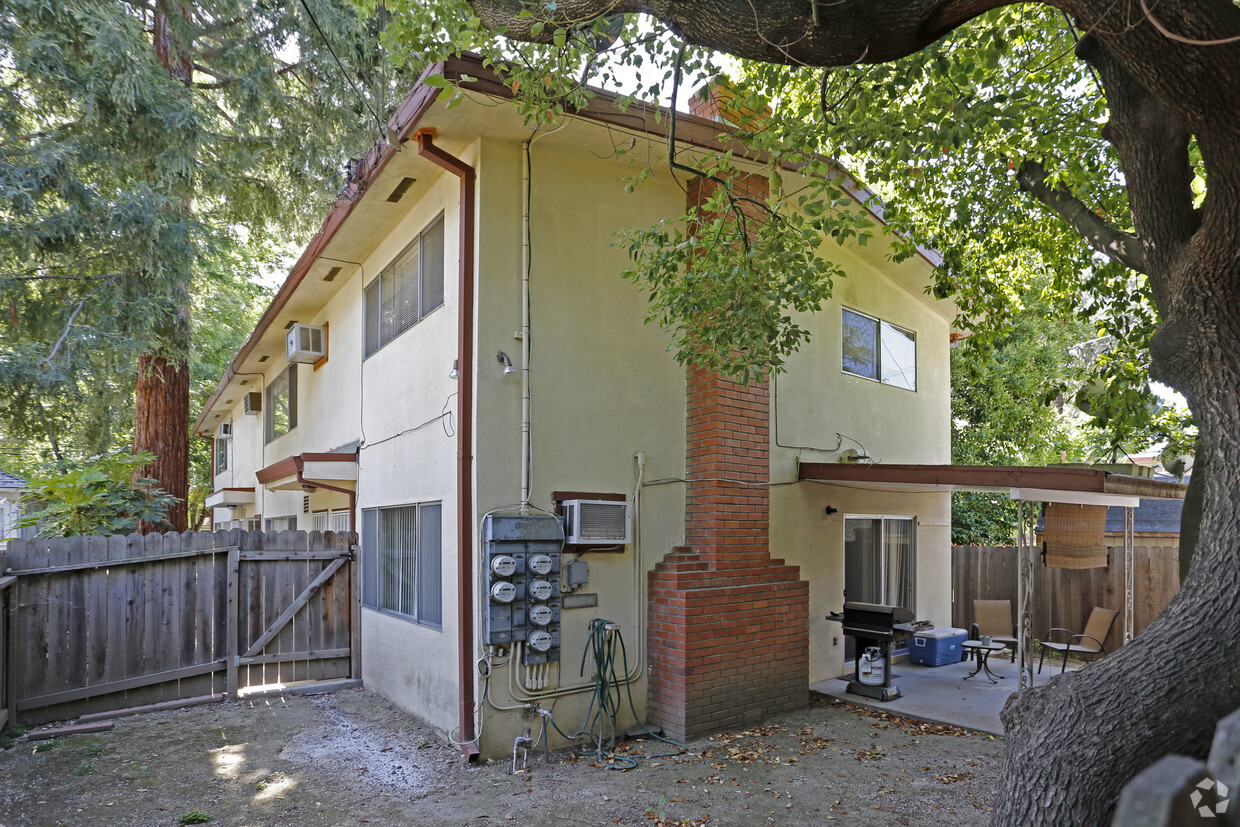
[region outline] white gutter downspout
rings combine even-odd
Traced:
[[[531,138],[522,141],[522,198],[521,331],[522,398],[520,460],[521,466],[521,493],[520,500],[522,513],[528,513],[531,483],[531,418],[530,363],[531,348],[530,337],[530,278],[531,256],[530,236],[531,230],[530,200],[531,184],[530,155]]]

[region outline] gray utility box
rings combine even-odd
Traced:
[[[547,515],[492,515],[485,517],[483,528],[486,599],[485,643],[495,645],[510,645],[516,642],[524,642],[523,662],[528,665],[559,661],[560,657],[561,575],[562,526],[557,518]]]

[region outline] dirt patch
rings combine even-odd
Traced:
[[[657,757],[667,746],[643,741],[624,742],[619,753],[637,761],[634,770],[603,769],[593,757],[559,751],[544,765],[541,750],[531,754],[527,771],[513,775],[505,762],[469,767],[435,732],[367,690],[348,690],[331,695],[228,703],[119,719],[113,732],[64,738],[47,747],[24,739],[0,755],[0,827],[73,824],[162,825],[193,823],[195,811],[221,825],[473,825],[522,821],[543,824],[598,825],[741,824],[819,825],[832,822],[883,825],[988,823],[1002,742],[989,736],[895,717],[818,699],[802,710],[779,716],[753,728],[695,740],[679,756]]]

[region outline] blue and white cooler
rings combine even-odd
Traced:
[[[963,655],[962,645],[968,637],[966,629],[945,627],[915,632],[908,645],[910,663],[935,667],[960,662]]]

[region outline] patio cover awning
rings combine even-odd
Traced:
[[[1018,503],[1017,531],[1018,583],[1018,655],[1021,665],[1020,687],[1033,686],[1032,651],[1032,586],[1035,504],[1045,502],[1124,507],[1125,643],[1133,637],[1133,511],[1143,499],[1184,499],[1186,484],[1119,474],[1100,469],[1060,467],[798,463],[798,480],[864,488],[905,492],[958,491],[1003,493]]]
[[[301,490],[308,486],[314,486],[341,491],[354,489],[358,478],[358,453],[354,451],[349,453],[305,453],[284,458],[256,472],[256,479],[268,490]]]
[[[1181,483],[1129,476],[1091,468],[1004,466],[820,463],[809,462],[798,465],[798,480],[849,484],[861,487],[909,492],[958,491],[1001,493],[1016,501],[1072,503],[1076,504],[1137,507],[1141,498],[1162,499],[1183,499],[1187,486]]]

